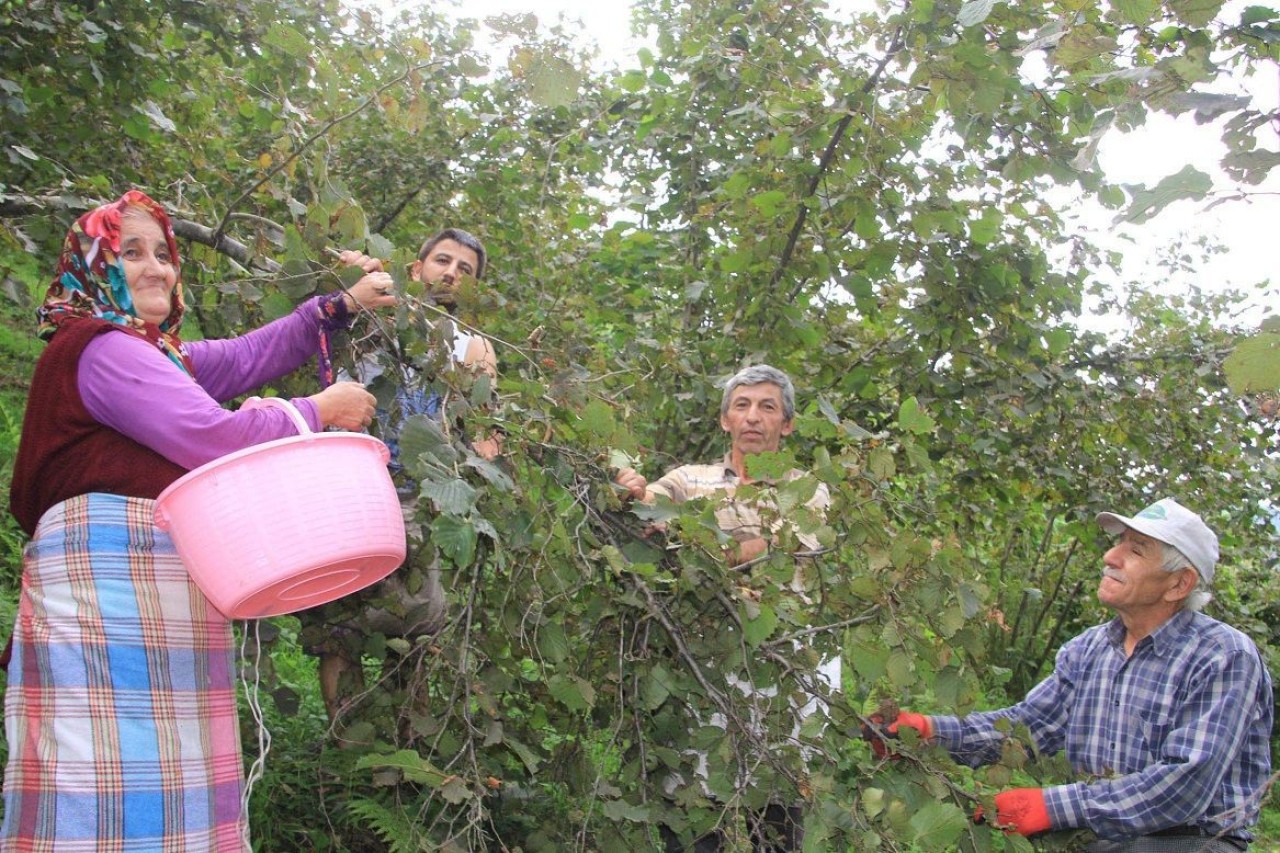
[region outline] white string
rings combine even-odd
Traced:
[[[257,742],[257,755],[249,770],[242,795],[241,808],[241,834],[244,850],[252,850],[249,834],[249,805],[254,785],[264,777],[266,760],[271,744],[271,735],[265,724],[260,700],[262,647],[260,633],[261,620],[247,620],[242,622],[240,654],[240,679],[243,685],[247,704],[255,723]],[[248,632],[252,624],[255,651],[250,681],[247,654]]]

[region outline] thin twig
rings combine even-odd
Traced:
[[[437,63],[428,62],[413,66],[380,87],[352,110],[328,121],[317,131],[301,143],[251,187],[243,192],[230,206],[214,232],[215,239],[221,238],[234,211],[250,196],[284,170],[314,143],[325,136],[334,126],[359,114],[372,104],[377,102],[382,93],[399,84],[412,75]]]

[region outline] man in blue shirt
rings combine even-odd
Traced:
[[[1013,707],[959,717],[903,712],[888,728],[890,735],[907,725],[946,748],[956,760],[974,767],[998,761],[1005,734],[995,726],[1000,718],[1026,727],[1041,753],[1064,751],[1082,781],[1057,787],[1013,789],[996,795],[996,824],[1023,835],[1084,827],[1099,836],[1088,849],[1097,853],[1163,853],[1182,850],[1224,853],[1247,849],[1270,773],[1270,736],[1273,719],[1272,682],[1253,642],[1241,632],[1198,612],[1207,601],[1219,552],[1217,538],[1198,515],[1166,497],[1129,518],[1106,511],[1096,521],[1118,540],[1105,554],[1097,598],[1117,614],[1111,622],[1085,631],[1060,648],[1053,673]]]

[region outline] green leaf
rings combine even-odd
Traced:
[[[1266,180],[1273,170],[1280,166],[1280,152],[1261,149],[1247,151],[1233,151],[1223,158],[1222,165],[1233,177],[1250,184],[1257,185]]]
[[[1182,23],[1195,27],[1203,27],[1212,22],[1223,5],[1223,0],[1169,0],[1168,6]]]
[[[489,73],[489,67],[481,62],[472,53],[465,53],[458,58],[457,63],[458,70],[464,75],[471,78],[476,78],[484,76]]]
[[[503,741],[504,745],[517,755],[528,770],[532,775],[537,772],[542,760],[536,753],[526,745],[508,734],[504,734]]]
[[[758,209],[766,216],[772,217],[779,213],[788,200],[788,196],[785,192],[778,190],[772,190],[753,195],[749,203]]]
[[[749,249],[744,249],[722,256],[719,261],[720,267],[724,272],[731,273],[745,271],[750,265],[753,259],[753,255]]]
[[[959,671],[953,667],[947,667],[940,671],[934,681],[932,688],[935,700],[943,707],[954,707],[959,701],[963,687],[963,683]]]
[[[936,425],[934,420],[926,413],[920,409],[918,401],[913,395],[901,404],[898,415],[898,424],[904,431],[917,435],[925,434],[934,430]]]
[[[1149,220],[1171,203],[1184,199],[1201,200],[1212,190],[1212,180],[1210,176],[1188,164],[1179,172],[1173,175],[1167,176],[1152,189],[1140,188],[1133,192],[1133,198],[1128,209],[1113,221],[1115,225],[1124,222],[1142,223]]]
[[[391,257],[395,251],[395,246],[391,241],[379,234],[370,234],[367,240],[367,253],[375,257],[384,258]]]
[[[156,128],[169,133],[177,133],[176,124],[164,114],[160,106],[150,99],[139,105],[135,105],[135,109],[147,117]]]
[[[1065,68],[1072,69],[1089,65],[1090,61],[1115,51],[1117,47],[1116,39],[1110,35],[1087,28],[1070,30],[1059,42],[1052,54],[1054,61]]]
[[[602,810],[606,817],[614,821],[626,821],[638,823],[648,823],[650,816],[650,809],[646,806],[632,805],[621,800],[610,800],[603,803]]]
[[[576,100],[583,81],[582,75],[572,64],[560,57],[546,53],[539,53],[538,57],[531,65],[527,73],[530,89],[530,99],[537,105],[548,108],[567,106]]]
[[[849,660],[855,669],[866,682],[875,682],[885,674],[889,660],[890,650],[882,644],[876,643],[856,643],[850,649]]]
[[[446,781],[439,789],[441,796],[446,802],[457,805],[474,796],[473,792],[460,777],[455,775]]]
[[[896,474],[896,465],[892,451],[883,446],[874,448],[868,457],[868,471],[879,480],[887,480]]]
[[[1067,350],[1074,340],[1074,336],[1070,330],[1058,328],[1051,330],[1045,335],[1046,343],[1046,347],[1050,355],[1056,357],[1060,355]]]
[[[589,435],[600,441],[607,441],[612,438],[616,430],[616,424],[613,410],[610,405],[600,400],[592,400],[584,408],[580,416],[580,423]]]
[[[648,79],[643,72],[633,70],[625,73],[615,81],[619,87],[625,91],[634,93],[639,91],[647,85]]]
[[[1162,106],[1171,114],[1178,115],[1189,111],[1193,112],[1197,123],[1202,124],[1213,120],[1227,113],[1246,109],[1253,103],[1249,96],[1198,92],[1182,92],[1171,96],[1162,102]]]
[[[478,376],[476,376],[473,382],[468,399],[472,406],[479,408],[484,406],[492,400],[493,386],[493,379],[486,373],[482,373]]]
[[[368,224],[363,212],[357,205],[346,205],[342,209],[334,225],[339,237],[340,241],[347,244],[358,243],[365,241],[368,235]]]
[[[962,6],[957,16],[957,23],[963,27],[971,27],[979,24],[986,20],[993,10],[997,0],[967,0]]]
[[[861,803],[864,811],[870,819],[874,819],[883,812],[885,805],[885,791],[878,788],[870,787],[863,790],[861,796]]]
[[[1155,15],[1160,6],[1160,0],[1113,0],[1113,6],[1125,22],[1144,26],[1149,23]]]
[[[577,676],[558,674],[548,679],[547,686],[552,696],[572,711],[584,711],[594,706],[595,700],[595,691],[591,684]]]
[[[281,293],[270,293],[262,299],[259,304],[264,316],[264,320],[269,321],[281,318],[291,313],[295,306],[293,300]]]
[[[962,610],[959,605],[946,608],[940,615],[937,622],[937,629],[941,636],[949,638],[962,628],[966,620]]]
[[[640,460],[623,449],[615,448],[610,448],[609,453],[609,464],[611,468],[618,469],[627,468],[638,469],[640,464]]]
[[[981,217],[975,220],[969,220],[968,226],[971,239],[979,245],[988,245],[996,240],[1003,218],[999,210],[989,206],[983,212]]]
[[[302,59],[309,57],[312,50],[312,43],[297,30],[290,26],[278,23],[272,25],[263,37],[263,43],[267,46],[277,49],[293,57]]]
[[[465,515],[473,508],[478,492],[465,481],[458,479],[426,481],[420,484],[420,492],[422,496],[430,499],[438,512],[458,516]]]
[[[1240,342],[1223,363],[1223,369],[1232,392],[1239,395],[1280,390],[1280,334],[1270,333],[1261,333]]]
[[[390,755],[380,755],[374,754],[361,757],[356,763],[358,769],[391,769],[398,770],[406,781],[438,787],[450,776],[432,764],[414,750],[400,750]]]
[[[666,522],[681,515],[681,508],[663,495],[659,495],[653,504],[645,504],[634,500],[631,505],[631,511],[638,518],[645,521],[657,523]]]
[[[424,454],[446,467],[450,467],[459,460],[459,453],[452,445],[437,421],[425,415],[415,415],[405,420],[399,439],[399,443],[402,462],[410,467],[415,476],[424,476],[412,467],[413,461]]]
[[[913,842],[923,850],[944,850],[953,849],[956,842],[968,826],[968,816],[954,804],[934,801],[923,804],[911,818],[909,824],[913,834]]]
[[[758,646],[770,637],[779,625],[779,619],[775,611],[767,605],[760,604],[755,618],[747,618],[744,608],[740,607],[739,611],[742,615],[743,637],[747,645],[753,647]]]
[[[896,688],[908,688],[915,684],[915,679],[913,662],[909,655],[901,649],[895,649],[890,653],[887,668],[887,674],[890,681]]]
[[[662,664],[655,664],[649,671],[641,686],[641,694],[647,711],[656,711],[669,697],[674,689],[674,682],[671,674]]]
[[[789,472],[797,467],[795,456],[788,450],[770,451],[750,455],[746,458],[746,464],[749,475],[760,480],[782,480]]]
[[[501,492],[509,492],[514,490],[515,484],[507,474],[495,463],[476,456],[467,457],[465,465],[476,471],[491,485]]]
[[[441,515],[432,521],[430,526],[432,542],[458,566],[469,566],[473,560],[477,543],[477,534],[475,528],[468,520],[449,515]]]
[[[159,144],[160,138],[154,130],[150,121],[140,114],[134,114],[125,119],[122,123],[121,128],[129,137],[143,142]]]
[[[570,650],[570,644],[562,626],[553,622],[541,626],[538,631],[537,640],[539,650],[544,657],[553,663],[561,663],[568,657]]]

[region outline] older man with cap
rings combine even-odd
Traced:
[[[998,761],[1009,725],[996,726],[1001,719],[1027,728],[1041,754],[1063,750],[1082,781],[1065,785],[1007,790],[995,796],[996,824],[1021,835],[1085,828],[1099,836],[1087,849],[1096,853],[1223,853],[1247,849],[1270,773],[1270,736],[1273,718],[1272,683],[1254,643],[1241,632],[1197,611],[1205,604],[1219,554],[1217,537],[1197,514],[1166,497],[1131,517],[1103,511],[1096,521],[1117,540],[1105,554],[1097,596],[1117,617],[1068,641],[1058,652],[1054,672],[1014,707],[959,717],[902,712],[887,730],[891,736],[907,725],[945,748],[956,760],[974,767]]]

